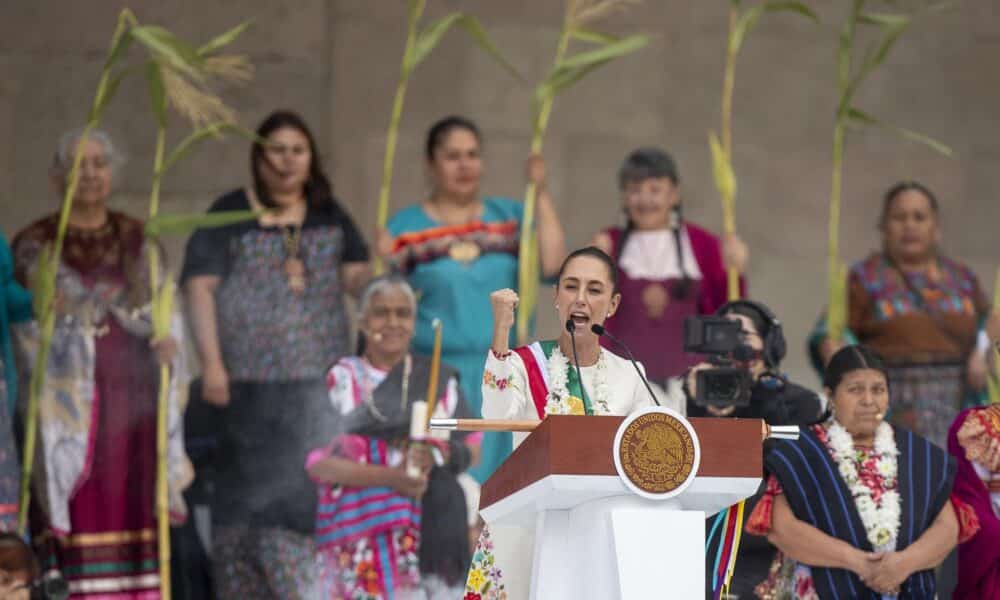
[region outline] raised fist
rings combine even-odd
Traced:
[[[494,322],[494,326],[496,330],[508,331],[514,325],[515,319],[515,310],[519,301],[518,295],[512,289],[504,288],[491,293],[490,298],[492,306]]]

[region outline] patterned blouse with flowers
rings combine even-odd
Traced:
[[[322,569],[322,599],[389,600],[401,591],[414,591],[420,586],[419,545],[421,510],[418,502],[387,487],[355,487],[320,484],[317,516],[316,541]],[[326,375],[330,403],[338,414],[346,415],[364,403],[389,374],[359,357],[346,357],[337,362]],[[404,449],[385,440],[346,434],[337,437],[326,447],[309,453],[306,468],[327,457],[336,456],[366,464],[398,467],[405,458]],[[458,400],[457,380],[451,378],[437,406],[434,417],[449,417],[454,413]]]
[[[778,552],[773,562],[767,579],[757,586],[755,593],[759,598],[776,599],[820,600],[813,582],[810,566],[795,561]],[[856,447],[853,461],[860,483],[870,491],[872,500],[877,506],[887,492],[895,491],[898,485],[898,479],[879,472],[878,463],[879,457],[875,447]],[[765,536],[771,531],[774,497],[785,493],[776,476],[772,474],[768,477],[764,494],[752,512],[745,527],[746,532],[754,535]],[[964,541],[974,535],[978,529],[978,522],[969,507],[953,496],[951,501],[959,519],[960,528],[959,541]],[[812,430],[830,453],[834,455],[826,428],[820,424],[811,426]]]

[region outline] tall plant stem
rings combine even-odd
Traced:
[[[735,5],[730,7],[729,16],[729,42],[727,46],[726,61],[725,65],[721,106],[721,145],[727,162],[732,165],[732,100],[735,81],[735,67],[738,50],[735,45],[733,33],[736,28],[739,15],[739,9]],[[724,228],[724,232],[728,235],[734,235],[736,230],[735,219],[735,203],[734,192],[731,188],[723,191],[722,195]],[[740,299],[739,272],[735,267],[727,267],[727,294],[730,301]]]
[[[55,322],[54,304],[56,277],[74,196],[79,182],[79,172],[83,150],[89,135],[99,124],[102,106],[106,103],[112,69],[114,65],[114,54],[134,17],[129,9],[123,9],[120,13],[101,75],[86,125],[76,144],[71,168],[62,200],[55,239],[47,258],[49,264],[39,264],[37,268],[42,269],[42,276],[49,279],[40,286],[43,295],[39,304],[41,313],[35,317],[40,321],[39,346],[29,385],[29,395],[25,425],[25,436],[22,455],[23,459],[21,486],[19,500],[18,529],[26,535],[36,446],[40,395],[42,391]]]
[[[521,305],[526,309],[518,312],[516,326],[516,336],[519,344],[527,342],[528,330],[537,295],[538,276],[537,267],[538,258],[537,253],[538,240],[535,230],[535,216],[537,196],[537,187],[534,182],[529,181],[526,187],[523,217],[519,242],[519,257],[518,288],[522,298]],[[550,93],[543,98],[536,114],[531,145],[531,154],[541,154],[543,147],[544,137],[553,108],[554,94]],[[564,58],[569,44],[572,27],[571,17],[568,13],[558,41],[554,64],[559,65]]]
[[[393,104],[392,112],[386,138],[386,143],[384,155],[382,179],[380,187],[376,222],[379,232],[385,227],[388,217],[393,168],[399,128],[411,66],[410,62],[417,33],[417,28],[426,4],[425,0],[416,0],[415,7],[411,12],[408,27],[407,37]],[[381,274],[384,268],[381,257],[376,253],[374,271],[376,275]]]
[[[157,408],[156,453],[157,459],[156,490],[156,509],[158,528],[159,565],[161,597],[165,600],[171,599],[170,564],[169,513],[167,433],[170,374],[168,365],[160,363]],[[150,220],[158,216],[166,133],[165,125],[161,123],[157,130],[149,211]],[[159,282],[161,278],[159,271],[160,262],[158,240],[154,239],[148,241],[151,296],[151,305],[154,309],[162,303],[160,295],[167,292]],[[157,331],[157,320],[153,318],[154,341],[166,336],[169,332]]]
[[[844,289],[841,280],[843,274],[839,254],[839,237],[841,214],[842,165],[844,143],[844,134],[845,126],[842,118],[838,117],[834,131],[830,204],[829,209],[828,240],[828,272],[830,296],[828,306],[829,311],[838,317],[832,320],[828,314],[828,336],[831,341],[838,343],[843,339],[843,323],[842,319],[843,311],[840,307],[847,300],[843,296]]]

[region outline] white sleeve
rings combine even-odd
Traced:
[[[492,352],[488,352],[484,372],[482,387],[483,402],[482,407],[483,418],[498,419],[537,419],[537,412],[531,399],[527,379],[527,371],[519,355],[513,351],[502,360],[495,357]]]
[[[341,415],[349,414],[355,407],[354,399],[354,377],[351,369],[343,360],[333,366],[328,372],[326,378],[329,399],[334,410]]]

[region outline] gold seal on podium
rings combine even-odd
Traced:
[[[676,412],[665,408],[653,407],[633,414],[622,423],[616,436],[614,448],[614,460],[618,473],[628,487],[641,496],[654,499],[666,499],[681,493],[696,476],[700,458],[700,449],[697,436],[689,422]]]

